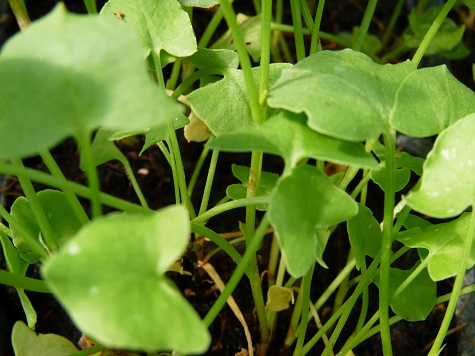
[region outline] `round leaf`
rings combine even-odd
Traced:
[[[473,177],[475,176],[475,159],[474,155],[475,149],[475,114],[471,114],[457,122],[442,132],[438,137],[432,150],[429,154],[425,163],[420,187],[418,191],[410,193],[406,199],[408,204],[415,210],[436,218],[448,218],[456,216],[463,212],[468,206],[473,205],[475,198],[475,186]]]
[[[344,221],[357,214],[358,207],[355,201],[343,191],[336,187],[326,175],[315,167],[303,165],[295,168],[290,174],[279,181],[270,203],[269,210],[269,219],[276,232],[284,256],[287,262],[287,268],[292,277],[302,277],[317,259],[319,240],[317,234],[317,228],[327,227]]]
[[[147,351],[170,350],[186,353],[202,353],[209,347],[210,337],[205,326],[192,308],[172,284],[168,280],[164,274],[169,266],[182,254],[188,242],[190,230],[187,210],[180,205],[146,215],[112,214],[94,221],[85,227],[57,254],[51,257],[44,265],[42,272],[48,284],[60,301],[67,309],[75,323],[86,333],[103,345],[113,348],[135,349]]]
[[[179,115],[179,106],[158,89],[147,74],[143,57],[143,49],[138,42],[135,34],[118,20],[100,18],[96,16],[68,14],[64,5],[60,4],[48,15],[30,25],[26,30],[10,39],[3,48],[0,58],[0,109],[0,159],[30,155],[53,146],[68,136],[83,134],[102,126],[115,129],[144,129],[161,126]]]

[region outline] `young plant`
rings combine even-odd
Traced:
[[[0,271],[0,282],[17,288],[31,330],[39,317],[24,290],[54,294],[79,329],[94,341],[95,345],[76,354],[91,354],[107,348],[141,351],[151,355],[168,351],[180,354],[206,353],[212,340],[208,330],[227,302],[245,330],[248,354],[266,355],[274,345],[294,355],[348,353],[371,336],[380,332],[384,355],[392,355],[391,325],[401,320],[424,321],[438,303],[449,301],[446,314],[429,355],[439,355],[460,295],[474,291],[474,286],[462,288],[464,272],[475,264],[473,245],[475,218],[468,210],[475,201],[474,174],[475,94],[456,79],[445,66],[418,68],[423,55],[460,50],[462,29],[446,18],[455,1],[424,11],[424,1],[409,17],[412,34],[404,34],[404,48],[417,47],[413,60],[383,65],[388,57],[373,49],[369,56],[362,53],[377,1],[369,1],[362,22],[350,38],[320,32],[325,1],[319,1],[313,19],[306,1],[291,0],[292,26],[282,24],[283,3],[268,0],[254,1],[256,17],[237,16],[229,0],[144,0],[139,2],[109,0],[97,16],[95,2],[85,1],[89,15],[70,15],[62,4],[9,40],[0,54],[0,173],[17,176],[25,196],[16,199],[8,209],[0,205],[0,214],[9,226],[1,224],[0,235],[8,271]],[[154,211],[151,197],[142,191],[129,162],[113,142],[139,135],[146,137],[141,153],[158,146],[172,169],[176,204]],[[183,272],[181,261],[191,259],[197,271],[201,268],[217,286],[221,294],[201,318],[166,275],[168,271]],[[350,246],[346,265],[315,301],[312,281],[317,265],[327,268],[325,250],[339,224],[346,224]],[[122,162],[140,205],[101,192],[97,166],[112,159]],[[233,165],[231,170],[240,183],[229,186],[223,199],[210,209],[209,205],[220,151],[250,153],[250,166]],[[68,137],[76,139],[88,185],[81,185],[66,179],[49,150]],[[230,242],[206,225],[209,220],[223,218],[223,213],[244,207],[246,220],[240,225],[242,237]],[[176,131],[184,126],[187,139],[207,141],[191,178],[186,177]],[[250,284],[259,331],[257,339],[232,295],[240,281],[247,279]],[[426,160],[397,150],[396,133],[416,138],[438,136]],[[49,335],[34,336],[19,323],[11,334],[16,353],[43,348]],[[211,8],[220,4],[198,43],[190,19],[195,8]],[[204,248],[212,243],[231,257],[236,266],[230,278],[224,282],[213,265],[220,255]],[[199,206],[192,205],[195,184],[209,152],[212,156]],[[377,184],[384,194],[383,205],[371,210],[367,204],[370,180]],[[49,354],[75,353],[74,346],[59,338],[51,338]],[[282,172],[265,172],[262,167],[269,155],[279,156],[285,165]],[[266,234],[272,234],[269,261],[264,269],[257,261]],[[335,51],[322,50],[319,38],[329,38],[354,47]],[[396,268],[393,262],[417,248],[417,261],[406,269]],[[22,158],[40,155],[49,173],[25,167]],[[452,293],[437,297],[435,283],[455,276]],[[206,48],[223,16],[229,29],[211,48]],[[357,303],[361,303],[352,336],[342,331]],[[28,266],[40,262],[42,280],[25,277]],[[294,32],[296,54],[292,56],[281,31]],[[10,0],[20,22],[28,23],[25,6]],[[285,323],[288,330],[282,345],[276,342],[276,323]],[[345,165],[343,172],[330,176],[325,173],[327,164]],[[332,300],[332,315],[321,321],[318,312]],[[278,313],[292,307],[289,319],[278,319]],[[242,254],[232,245],[244,239],[246,247]],[[33,181],[55,188],[36,191]],[[378,287],[377,301],[370,294],[370,284]],[[411,213],[412,209],[432,219],[428,222]],[[296,64],[280,62],[281,57],[298,59]],[[117,211],[106,215],[102,212],[104,204]],[[307,330],[312,321],[319,327],[317,333]],[[369,317],[369,304],[377,305],[376,312]],[[80,202],[78,197],[89,199],[90,209]],[[412,187],[408,185],[412,176],[421,180]],[[387,34],[380,43],[384,50],[389,40]],[[408,197],[396,194],[404,189]],[[451,219],[442,223],[433,219]]]

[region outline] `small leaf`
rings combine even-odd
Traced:
[[[340,51],[320,51],[308,57],[290,68],[283,71],[281,76],[275,85],[270,89],[268,102],[271,107],[284,109],[297,113],[304,112],[308,117],[308,126],[322,134],[350,141],[363,141],[368,138],[377,136],[389,128],[389,119],[394,102],[396,92],[400,84],[405,77],[416,69],[413,63],[405,62],[394,65],[381,65],[374,62],[364,54],[347,49]]]
[[[250,171],[249,167],[233,164],[232,169],[233,175],[241,181],[241,184],[235,184],[231,185],[226,189],[226,193],[228,197],[235,200],[245,198],[247,194],[247,189]],[[256,196],[270,196],[274,188],[279,177],[277,174],[263,171],[261,174],[261,178],[259,187],[256,193]],[[267,205],[257,205],[256,209],[263,211],[267,210]]]
[[[252,118],[250,110],[245,81],[242,70],[228,69],[225,73],[223,79],[217,82],[198,89],[187,96],[191,108],[200,119],[204,121],[213,134],[217,136],[234,131],[243,127],[252,125]],[[271,64],[269,76],[269,85],[272,86],[279,76],[282,70],[290,66],[287,64]],[[254,79],[257,86],[259,79],[259,67],[252,69]]]
[[[185,59],[190,62],[198,68],[200,69],[209,68],[219,68],[224,70],[230,68],[237,69],[239,65],[239,58],[238,53],[232,50],[222,49],[216,49],[198,48],[197,52]]]
[[[381,248],[381,243],[382,235],[380,226],[370,209],[359,203],[358,215],[348,220],[347,225],[350,243],[355,255],[357,267],[359,269],[365,265],[365,256],[376,257],[376,256]]]
[[[397,93],[390,124],[397,130],[407,135],[415,137],[426,137],[436,135],[449,126],[468,114],[475,112],[475,93],[458,81],[448,70],[446,65],[420,69],[408,75],[401,85]]]
[[[442,132],[437,138],[434,145],[425,162],[420,189],[409,194],[406,199],[407,203],[415,210],[436,218],[448,218],[456,216],[463,212],[468,206],[473,205],[475,198],[475,186],[473,178],[475,174],[475,159],[473,155],[475,151],[475,142],[473,138],[475,134],[475,114],[471,114],[457,122]]]
[[[174,206],[149,214],[113,214],[97,219],[79,231],[77,235],[55,255],[45,262],[42,269],[43,276],[61,303],[65,306],[74,322],[87,334],[104,346],[112,348],[137,349],[152,352],[159,350],[175,350],[182,353],[201,353],[206,351],[210,342],[210,337],[206,328],[197,314],[164,274],[167,270],[182,254],[189,240],[190,226],[187,210],[181,206]]]
[[[260,151],[281,156],[287,165],[292,167],[302,160],[308,158],[320,159],[341,164],[353,165],[373,169],[378,168],[377,162],[371,154],[366,152],[363,146],[359,143],[347,142],[320,134],[310,129],[306,124],[306,115],[282,111],[268,119],[263,125],[246,127],[216,138],[206,145],[210,148],[233,152],[245,152]]]
[[[394,191],[397,192],[403,189],[408,183],[410,179],[410,170],[407,168],[397,168],[394,173]],[[383,191],[386,191],[385,185],[386,183],[386,169],[385,167],[378,171],[371,171],[370,174],[371,179],[383,189]]]
[[[12,345],[16,356],[35,356],[39,355],[58,356],[68,356],[80,351],[74,346],[72,342],[59,335],[53,334],[38,334],[29,328],[21,321],[17,321],[14,325],[12,332]]]
[[[324,173],[314,167],[303,165],[297,167],[287,176],[280,180],[273,194],[269,208],[269,219],[276,232],[284,256],[286,260],[289,273],[296,278],[304,275],[316,260],[318,244],[317,229],[337,224],[357,215],[358,207],[354,200],[343,191],[337,188]]]
[[[294,298],[293,289],[280,286],[273,285],[269,289],[267,293],[267,297],[266,308],[271,311],[278,312],[289,308],[290,303],[294,304]]]
[[[115,19],[125,23],[132,28],[138,35],[144,47],[158,54],[163,50],[174,56],[181,57],[186,57],[192,55],[197,49],[196,40],[189,16],[181,7],[177,0],[161,0],[158,2],[154,0],[128,1],[129,0],[109,0],[104,6],[101,11],[101,16]],[[117,17],[117,11],[123,14],[119,20]]]
[[[0,159],[31,155],[55,145],[70,135],[82,135],[99,127],[118,129],[142,129],[161,127],[179,114],[179,107],[154,84],[147,73],[143,59],[143,50],[133,32],[120,22],[95,16],[68,14],[63,4],[59,4],[50,14],[30,25],[27,30],[11,38],[4,46],[0,58],[0,99],[2,120],[0,126]]]
[[[394,313],[406,320],[412,322],[425,320],[433,309],[436,302],[436,283],[430,279],[426,269],[424,269],[399,295],[391,300],[390,306]],[[390,285],[389,287],[391,296],[397,289],[411,274],[418,266],[414,266],[411,270],[403,270],[395,268],[390,268]]]
[[[426,258],[430,259],[428,263],[428,271],[430,276],[433,281],[439,281],[454,276],[458,273],[459,265],[463,255],[464,242],[468,235],[471,214],[466,213],[457,219],[446,223],[436,224],[424,229],[416,228],[399,233],[396,238],[405,245],[412,248],[422,248],[428,250],[429,254]],[[471,268],[475,263],[475,249],[472,243],[467,265],[467,269]]]

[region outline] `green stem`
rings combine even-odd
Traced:
[[[297,342],[294,351],[294,356],[299,356],[302,351],[306,333],[308,322],[303,322],[312,316],[309,313],[309,309],[311,285],[315,264],[315,262],[310,269],[304,277],[302,282],[304,287],[301,287],[302,299],[302,310],[301,319],[302,321],[299,329]]]
[[[23,276],[10,272],[0,269],[0,284],[8,285],[13,287],[41,293],[51,293],[51,291],[48,287],[45,281],[36,279]]]
[[[423,56],[427,49],[437,32],[440,27],[450,11],[455,4],[457,0],[448,0],[444,5],[440,12],[432,24],[422,41],[413,57],[412,62],[417,66],[418,66]]]
[[[377,3],[377,0],[369,0],[367,5],[363,19],[358,32],[357,37],[353,46],[354,51],[360,51],[364,40],[367,34],[371,21],[372,20]]]
[[[74,211],[76,216],[83,225],[87,223],[89,219],[87,215],[84,210],[84,209],[76,195],[72,191],[68,190],[62,190],[66,198]],[[53,176],[61,179],[65,179],[64,175],[51,154],[48,150],[44,150],[41,154],[43,161]]]
[[[294,36],[296,49],[297,61],[303,60],[306,56],[305,52],[305,48],[304,37],[302,29],[302,21],[301,16],[300,5],[299,0],[290,0],[291,9],[294,32]]]
[[[91,148],[91,134],[84,131],[81,131],[76,137],[80,147],[81,151],[81,158],[83,159],[84,165],[85,170],[89,186],[91,190],[91,212],[93,219],[102,215],[102,210],[100,196],[100,188],[99,177],[96,165],[95,165]]]
[[[391,18],[389,22],[382,40],[382,48],[386,48],[385,47],[389,40],[393,32],[394,28],[401,13],[403,7],[406,2],[406,0],[398,0],[398,1],[394,10],[392,13]]]
[[[221,69],[217,68],[205,68],[197,71],[192,74],[183,81],[174,91],[171,97],[176,99],[186,91],[186,89],[193,85],[193,83],[201,78],[206,76],[217,75],[224,75],[225,71]]]
[[[210,150],[209,148],[205,147],[204,147],[202,152],[198,160],[194,169],[188,185],[188,194],[191,198],[200,172],[203,166],[208,154]]]
[[[84,0],[84,3],[86,7],[88,14],[95,14],[98,12],[97,9],[96,1],[94,0]]]
[[[69,190],[82,197],[92,199],[92,194],[91,189],[85,186],[63,179],[29,168],[15,166],[5,162],[0,162],[0,173],[17,176],[23,174],[33,181],[40,183],[63,190]],[[146,209],[141,206],[104,193],[100,193],[100,200],[102,203],[118,210],[134,212],[149,212],[150,210]]]
[[[312,54],[318,51],[322,50],[320,39],[321,34],[320,31],[321,22],[323,14],[323,10],[325,5],[325,0],[319,0],[318,5],[315,17],[314,26],[312,34],[311,45],[310,50],[310,54]]]
[[[390,260],[392,249],[393,213],[395,202],[394,171],[395,173],[395,133],[391,131],[383,134],[385,146],[385,184],[383,228],[382,234],[381,257],[380,274],[379,297],[380,322],[381,326],[381,336],[383,349],[383,353],[387,356],[392,355],[391,338],[389,320],[389,304],[390,300],[389,285]]]
[[[254,197],[252,198],[246,198],[230,201],[216,206],[210,209],[203,214],[196,217],[196,218],[192,219],[192,223],[200,224],[206,221],[215,216],[232,209],[243,207],[250,205],[262,205],[260,204],[268,205],[270,202],[270,197]]]
[[[221,0],[221,8],[222,8],[229,28],[233,36],[234,44],[239,55],[241,67],[244,75],[251,113],[254,123],[261,124],[263,120],[259,102],[259,97],[252,71],[252,66],[246,47],[243,34],[237,22],[236,15],[229,0]]]
[[[207,209],[214,177],[216,169],[219,153],[219,151],[215,150],[213,150],[207,178],[202,198],[202,200],[199,211],[198,215],[201,215],[205,213]]]
[[[203,48],[207,47],[207,46],[214,34],[224,16],[223,12],[221,7],[220,6],[213,16],[203,34],[198,42],[198,46],[199,48]]]
[[[209,327],[214,320],[225,305],[228,298],[232,293],[234,291],[245,272],[249,269],[249,264],[254,258],[257,251],[261,245],[267,228],[269,224],[267,214],[265,214],[256,232],[253,240],[247,249],[236,269],[227,284],[225,288],[203,320],[204,324]]]
[[[31,21],[25,8],[24,8],[19,0],[8,0],[8,2],[16,19],[19,26],[20,30],[25,30],[27,26],[31,23]]]
[[[56,236],[53,230],[47,217],[43,207],[39,201],[37,194],[34,188],[32,183],[28,177],[24,175],[19,175],[18,178],[23,191],[28,201],[34,216],[40,228],[42,236],[41,236],[48,250],[51,252],[57,251],[58,247],[56,243]],[[23,164],[21,159],[12,159],[13,164],[19,167],[24,168]]]
[[[455,311],[458,299],[462,285],[471,249],[475,236],[475,213],[471,213],[471,217],[469,230],[465,240],[462,258],[460,259],[458,272],[455,280],[450,299],[445,315],[434,342],[428,356],[432,356],[439,355],[441,347],[448,330]]]
[[[128,160],[125,155],[121,154],[121,161],[124,166],[124,168],[132,186],[134,191],[136,194],[142,206],[146,208],[149,208],[147,201],[139,185],[132,168]]]
[[[262,97],[265,92],[266,94],[268,90],[269,80],[269,68],[270,64],[271,44],[271,30],[272,8],[272,0],[262,0],[261,27],[261,50],[260,55],[260,78],[259,93],[259,97]],[[265,114],[264,119],[265,121]]]

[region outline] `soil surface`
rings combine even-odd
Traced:
[[[140,138],[135,145],[122,145],[121,149],[126,153],[137,176],[140,185],[152,208],[157,209],[175,202],[171,171],[166,160],[157,148],[149,149],[139,158],[141,143]],[[435,337],[445,312],[445,304],[435,308],[426,321],[416,323],[400,322],[391,328],[395,355],[425,355]],[[202,316],[206,315],[219,293],[202,271],[196,269],[196,256],[191,253],[185,256],[184,269],[192,272],[192,276],[169,275]],[[81,335],[62,308],[52,296],[46,294],[28,293],[40,317],[35,331],[42,333],[53,333],[65,336],[76,343]],[[209,355],[233,355],[247,346],[242,327],[227,305],[210,328],[213,339]],[[311,299],[315,301],[345,264],[349,248],[346,232],[342,229],[336,231],[330,241],[324,256],[329,265],[329,270],[316,267]],[[342,30],[350,31],[361,20],[366,1],[330,1],[325,9],[324,32],[335,33]],[[16,320],[25,320],[15,289],[0,285],[0,355],[13,355],[10,345],[11,328]],[[101,186],[105,192],[137,203],[137,199],[119,162],[110,162],[100,167]],[[250,155],[224,154],[220,155],[211,202],[211,206],[224,196],[227,185],[237,183],[231,172],[231,163],[249,165]],[[79,155],[75,142],[68,140],[53,150],[53,154],[67,178],[80,183],[85,183],[84,173],[79,170]],[[254,341],[259,341],[258,328],[249,285],[244,278],[233,295],[249,325]],[[195,143],[187,144],[180,130],[179,135],[186,174],[189,178],[204,145]],[[218,222],[211,219],[208,226],[219,233],[240,231],[238,222],[245,220],[243,212],[231,212]],[[471,66],[475,59],[473,52],[469,58],[450,64],[451,71],[464,83],[474,89]],[[235,265],[224,253],[219,253],[210,261],[225,282],[232,275]],[[354,350],[355,354],[365,356],[382,355],[380,336],[375,336]],[[32,19],[38,18],[50,10],[57,1],[26,1]],[[380,3],[369,32],[379,33],[379,23],[388,23],[392,9]],[[5,191],[7,208],[23,192],[14,179],[9,177]],[[8,37],[17,30],[14,19],[8,11],[1,19],[2,35]],[[269,351],[269,355],[280,354],[283,341],[287,330],[277,328],[275,340]],[[197,35],[203,30],[212,15],[204,10],[194,16]],[[452,356],[457,354],[456,332],[448,337],[442,355]],[[279,173],[282,169],[282,160],[270,157],[265,164],[265,170]],[[260,253],[261,271],[266,265],[270,242],[268,237]],[[195,205],[199,205],[198,197],[204,186],[205,171],[198,180],[193,199]],[[252,1],[236,0],[239,11],[252,14]],[[473,26],[468,28],[464,42],[470,48],[475,48],[475,38]],[[71,11],[85,12],[82,1],[64,1]],[[358,305],[341,340],[347,339],[357,320]],[[39,158],[30,158],[24,162],[31,167],[46,170]],[[322,323],[330,317],[333,300],[321,309]],[[451,291],[451,281],[444,281],[439,286],[438,296]],[[290,312],[279,313],[280,326],[288,325]],[[397,24],[396,32],[400,33],[407,24],[403,15],[402,20]],[[381,206],[382,194],[376,194],[375,200],[368,203]],[[31,266],[28,275],[38,277],[38,266]],[[308,334],[312,335],[317,327],[311,323]],[[377,300],[377,291],[375,287],[371,291],[373,300]],[[318,355],[322,349],[318,347],[309,354]],[[323,42],[324,47],[333,48],[335,44]],[[380,189],[372,185],[369,190],[376,192]],[[369,313],[374,312],[378,306],[373,306]],[[456,20],[460,22],[463,18],[461,14]],[[47,188],[37,185],[38,190]],[[291,17],[288,9],[285,16]],[[292,46],[291,37],[288,44]],[[86,208],[89,202],[84,201]]]

